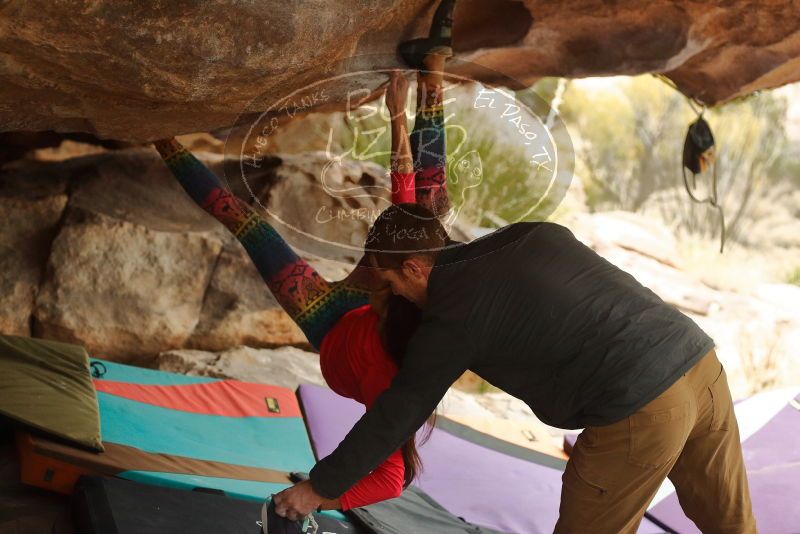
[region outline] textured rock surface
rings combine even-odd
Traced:
[[[160,158],[152,150],[136,149],[69,160],[72,171],[69,202],[62,226],[52,245],[45,278],[36,300],[34,333],[39,336],[83,343],[96,354],[123,360],[136,359],[169,348],[182,346],[195,327],[206,287],[222,245],[221,233],[205,214],[195,211],[173,180],[169,179]],[[51,168],[57,172],[59,163]]]
[[[63,153],[52,149],[48,154],[52,164],[20,160],[0,174],[0,209],[12,216],[0,229],[0,289],[7,304],[0,313],[0,332],[28,334],[84,344],[93,354],[123,361],[145,362],[162,351],[184,347],[220,351],[235,346],[273,347],[285,345],[308,346],[304,336],[274,300],[240,244],[223,227],[186,197],[153,148],[133,148],[62,160]],[[271,212],[299,229],[319,231],[325,236],[354,244],[364,240],[369,221],[351,218],[328,221],[321,230],[302,207],[321,202],[331,211],[375,208],[374,201],[346,194],[330,197],[318,184],[319,169],[324,163],[319,153],[275,158],[262,174],[251,176],[255,195]],[[335,187],[359,190],[358,181],[381,184],[386,172],[377,166],[344,161],[327,175]],[[315,255],[312,242],[307,257],[327,280],[345,278],[353,264],[326,256]],[[196,153],[220,175],[224,172],[221,154]],[[207,138],[186,141],[195,147],[220,148]],[[250,198],[242,183],[231,183],[243,198]],[[69,145],[66,152],[83,151]]]
[[[305,342],[305,336],[287,314],[283,312],[264,284],[255,267],[240,247],[229,247],[220,253],[206,290],[197,326],[186,343],[187,347],[220,350],[239,345],[259,346],[272,345],[297,345]]]
[[[607,212],[595,214],[590,217],[578,217],[571,226],[576,234],[599,254],[622,269],[633,274],[639,282],[655,291],[662,299],[684,311],[707,315],[714,307],[718,308],[716,291],[680,269],[681,263],[674,236],[663,225],[630,212]]]
[[[544,75],[551,76],[579,77],[658,72],[666,74],[686,94],[711,104],[760,89],[800,80],[800,12],[790,2],[732,2],[726,1],[690,2],[653,1],[644,3],[631,0],[619,2],[580,1],[574,2],[551,2],[528,0],[524,2],[536,21],[519,44],[494,50],[480,50],[464,57],[525,81]],[[497,9],[497,3],[483,9]]]
[[[95,213],[73,213],[69,214],[54,243],[48,264],[48,274],[37,298],[34,331],[36,336],[85,344],[96,355],[119,360],[131,360],[171,347],[181,347],[193,330],[202,304],[202,297],[221,246],[219,241],[201,233],[162,232]]]
[[[325,385],[319,366],[319,355],[293,347],[283,347],[275,349],[257,349],[246,347],[238,347],[219,352],[211,352],[195,350],[179,350],[169,351],[158,355],[155,362],[158,369],[185,374],[266,383],[295,389],[302,383]]]
[[[308,346],[305,336],[288,315],[284,313],[265,285],[261,277],[243,249],[237,243],[225,247],[219,255],[210,281],[206,289],[198,323],[185,345],[190,348],[200,348],[208,350],[222,350],[233,346],[246,345],[253,347],[267,347],[285,345]],[[306,257],[327,280],[342,280],[349,272],[351,265],[326,259]]]
[[[285,156],[268,193],[260,195],[265,206],[272,213],[279,213],[283,228],[295,246],[306,252],[352,262],[361,257],[365,237],[370,225],[379,214],[390,205],[388,182],[385,169],[373,163],[344,160],[340,162],[331,161],[323,151],[297,155]],[[370,187],[369,194],[365,194],[363,186]]]
[[[76,1],[57,4],[40,0],[13,0],[3,4],[0,31],[0,131],[45,130],[88,132],[106,138],[137,141],[231,126],[242,110],[263,111],[278,99],[324,77],[341,73],[343,59],[360,56],[349,64],[351,70],[399,67],[394,47],[403,39],[424,34],[434,5],[430,0],[339,1],[298,4],[273,1],[196,3],[174,2],[160,4]],[[584,0],[570,2],[461,0],[457,8],[454,36],[458,57],[481,66],[454,67],[457,73],[488,81],[504,81],[499,72],[527,83],[545,75],[575,77],[663,71],[683,92],[711,103],[800,79],[800,13],[793,2],[697,1],[607,2]],[[384,80],[384,76],[364,76],[352,81],[333,84],[315,106],[327,109],[342,107],[349,89],[376,89]]]
[[[3,221],[0,225],[0,292],[3,304],[0,308],[0,332],[17,335],[30,335],[30,318],[34,305],[35,298],[44,272],[44,266],[49,255],[51,244],[68,197],[60,191],[42,196],[31,191],[27,193],[23,190],[9,191],[9,196],[4,196],[0,188],[0,212]]]

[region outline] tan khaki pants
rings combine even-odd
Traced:
[[[612,425],[586,428],[578,438],[564,474],[559,519],[555,529],[557,534],[615,534],[635,532],[649,504],[666,476],[673,482],[683,510],[704,534],[723,533],[748,534],[756,532],[736,420],[725,372],[712,350],[666,391],[633,415]]]

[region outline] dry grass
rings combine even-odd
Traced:
[[[800,283],[800,258],[800,249],[794,248],[770,247],[758,250],[729,242],[723,253],[719,253],[719,243],[717,239],[685,234],[678,237],[677,242],[684,270],[713,288],[746,293],[752,290],[758,285],[768,283]]]

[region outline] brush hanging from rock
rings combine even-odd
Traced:
[[[697,120],[689,125],[683,148],[683,164],[682,168],[684,185],[691,200],[700,204],[708,203],[719,212],[720,226],[720,252],[724,251],[724,245],[726,237],[724,213],[718,202],[716,157],[714,136],[709,125],[703,117],[706,108],[696,109],[690,100],[690,105],[698,116]],[[697,175],[709,170],[711,174],[710,192],[706,198],[700,199],[695,193],[697,186]],[[687,171],[691,173],[691,186],[687,175]]]

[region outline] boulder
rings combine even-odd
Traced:
[[[717,353],[727,369],[734,398],[741,398],[768,389],[797,385],[797,378],[800,374],[800,361],[797,357],[797,347],[800,342],[800,317],[797,313],[797,300],[800,296],[800,287],[786,284],[759,284],[751,291],[740,293],[725,291],[718,292],[718,309],[706,316],[690,315],[715,340]]]
[[[571,225],[575,233],[588,245],[598,251],[619,247],[653,259],[672,267],[680,267],[676,241],[673,233],[656,219],[648,218],[632,212],[613,211],[596,213],[591,216],[577,216],[575,221]]]
[[[299,4],[265,0],[250,2],[228,0],[194,5],[98,2],[53,3],[42,0],[13,0],[4,4],[0,28],[0,131],[39,130],[92,133],[97,137],[130,141],[147,141],[172,135],[231,127],[240,115],[263,112],[289,94],[285,108],[292,117],[298,112],[343,109],[354,90],[373,95],[385,80],[385,74],[339,75],[401,67],[395,51],[400,40],[425,35],[435,3],[428,0],[337,1]],[[800,13],[791,2],[761,3],[716,0],[705,2],[657,0],[645,3],[629,0],[599,3],[589,0],[569,2],[460,0],[455,13],[454,44],[458,57],[450,69],[456,74],[486,82],[520,86],[544,76],[578,77],[663,72],[686,94],[712,104],[755,91],[800,80]],[[315,82],[337,76],[323,88],[308,88]]]
[[[170,175],[153,149],[131,149],[77,158],[49,165],[53,174],[68,168],[70,196],[63,222],[50,250],[46,274],[37,297],[32,331],[37,336],[84,344],[92,354],[122,361],[143,361],[163,350],[183,346],[197,324],[204,293],[223,243],[223,233],[214,220],[193,205]]]
[[[304,334],[277,303],[244,250],[240,247],[232,246],[223,250],[218,257],[203,299],[199,320],[191,335],[186,342],[185,347],[209,350],[223,350],[233,346],[246,345],[253,347],[266,347],[284,345],[302,345],[307,344]]]
[[[319,355],[293,347],[282,347],[275,349],[258,349],[247,347],[236,347],[224,351],[214,352],[195,350],[175,350],[162,353],[156,357],[155,364],[157,369],[184,374],[271,384],[295,389],[302,383],[326,385],[319,368]]]
[[[35,336],[83,344],[93,355],[119,361],[140,361],[162,350],[180,347],[187,341],[198,321],[204,292],[221,248],[220,240],[202,232],[175,232],[161,231],[96,213],[71,210],[53,245],[48,264],[48,272],[36,300],[34,331]]]
[[[374,163],[332,159],[322,151],[282,157],[282,165],[276,171],[277,178],[265,196],[264,203],[268,211],[281,217],[276,226],[296,248],[306,253],[351,263],[356,263],[363,253],[363,247],[368,229],[381,212],[390,205],[390,191],[387,171]]]
[[[21,187],[7,191],[8,196],[0,189],[0,213],[4,213],[3,222],[0,226],[0,294],[4,303],[0,310],[0,333],[16,335],[30,335],[30,319],[34,306],[35,298],[44,273],[52,241],[57,231],[68,198],[55,182],[55,190],[33,192],[29,182],[27,188]],[[6,180],[5,186],[9,186],[9,180]]]
[[[0,207],[15,215],[0,230],[1,263],[0,286],[9,303],[0,314],[0,327],[4,333],[31,334],[85,345],[91,353],[111,359],[144,363],[159,353],[178,347],[221,351],[233,346],[274,347],[286,345],[309,347],[304,335],[276,302],[239,242],[219,223],[189,200],[153,148],[131,148],[62,159],[77,147],[65,146],[50,151],[51,162],[19,160],[0,173]],[[237,193],[262,211],[327,280],[343,280],[351,270],[370,223],[388,193],[386,172],[375,164],[340,161],[328,168],[322,185],[320,169],[330,161],[321,152],[272,158],[271,165],[249,176],[250,183],[228,181]],[[226,173],[223,154],[197,151],[197,156],[221,177]],[[205,136],[188,140],[189,146],[219,150],[219,144]],[[316,220],[312,213],[324,207],[330,215],[326,221]],[[364,183],[373,185],[379,196],[362,195]],[[307,237],[318,232],[324,243]]]
[[[26,166],[24,173],[11,170],[0,174],[0,213],[3,219],[0,228],[0,294],[6,304],[0,311],[0,332],[7,334],[30,335],[31,316],[36,295],[43,276],[52,241],[57,232],[67,200],[67,173],[53,173],[49,166],[33,163]]]

